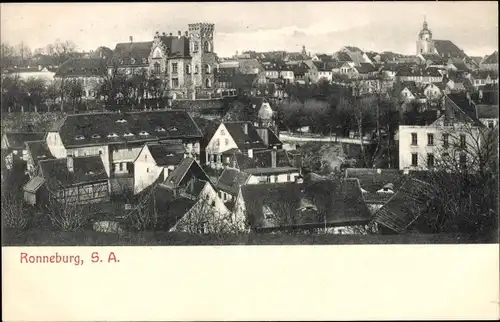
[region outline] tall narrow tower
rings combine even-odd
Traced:
[[[214,24],[210,23],[194,23],[188,25],[190,41],[190,54],[192,58],[192,76],[193,85],[198,93],[212,93],[215,84],[214,71],[216,67],[216,56],[214,52]]]
[[[430,29],[428,29],[428,25],[424,16],[423,29],[419,32],[419,36],[416,44],[417,50],[416,55],[422,54],[429,54],[434,53],[434,43],[432,39],[432,33]]]

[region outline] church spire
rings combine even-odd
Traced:
[[[429,28],[428,27],[426,19],[426,15],[424,15],[424,18],[423,27],[425,29]]]

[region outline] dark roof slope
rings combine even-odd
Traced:
[[[225,192],[229,193],[234,196],[238,195],[239,187],[245,184],[250,174],[245,173],[233,168],[226,167],[221,174],[218,179],[216,186],[216,188]]]
[[[495,51],[495,52],[485,58],[482,62],[482,64],[498,64],[498,51]]]
[[[499,106],[497,105],[476,105],[479,120],[483,118],[488,119],[492,119],[496,118],[497,120],[499,117]]]
[[[457,46],[451,41],[449,40],[434,40],[434,46],[440,56],[448,58],[449,57],[455,57],[462,58],[466,57],[465,53]]]
[[[152,47],[153,42],[151,41],[149,42],[140,42],[118,43],[115,48],[113,58],[111,62],[115,64],[122,65],[143,66],[148,64],[148,60]]]
[[[231,157],[230,164],[231,164],[235,163],[235,167],[240,170],[242,171],[246,170],[250,168],[254,168],[256,167],[255,160],[240,152],[233,152]]]
[[[428,203],[433,197],[434,191],[430,185],[420,180],[412,178],[405,182],[396,194],[374,214],[374,220],[379,224],[397,233],[404,233],[411,225],[428,207]]]
[[[98,58],[71,58],[60,66],[57,70],[54,77],[101,77],[105,76],[107,71],[106,66],[106,61],[102,59]]]
[[[180,219],[196,204],[196,200],[182,196],[176,195],[172,189],[162,184],[159,184],[154,191],[154,195],[156,206],[156,210],[158,214],[158,225],[161,229],[168,230],[175,226]]]
[[[45,141],[29,141],[31,142],[26,142],[26,146],[35,166],[38,165],[39,161],[49,159],[53,159],[55,158],[50,151]]]
[[[73,157],[73,163],[74,170],[72,173],[68,170],[66,158],[60,159],[49,159],[40,161],[39,164],[43,178],[47,181],[49,188],[56,189],[72,185],[89,183],[104,180],[108,178],[104,165],[100,156],[86,156],[84,157]]]
[[[7,148],[17,150],[21,150],[25,148],[25,143],[29,141],[39,141],[44,140],[46,133],[42,132],[8,132],[4,133],[7,143]]]
[[[367,203],[386,203],[392,196],[392,194],[385,192],[376,192],[388,185],[393,185],[389,188],[394,192],[397,192],[405,180],[405,176],[402,171],[394,169],[382,169],[360,168],[348,168],[346,171],[346,178],[354,178],[358,179],[362,190],[367,191],[363,193],[364,199]]]
[[[137,112],[119,113],[96,113],[68,115],[59,127],[58,131],[65,146],[79,146],[109,144],[129,142],[147,142],[165,139],[201,138],[202,134],[196,124],[191,117],[186,111],[178,110],[167,110],[165,111]],[[116,133],[117,137],[108,137],[108,135]],[[141,135],[141,132],[146,132],[150,135]],[[126,133],[134,134],[130,136],[125,136]]]
[[[164,35],[160,37],[161,42],[165,45],[168,51],[168,57],[190,57],[189,48],[189,38],[184,36],[168,36]],[[203,51],[203,46],[199,49]]]
[[[167,166],[171,165],[175,166],[179,164],[183,160],[185,151],[184,145],[180,144],[153,144],[147,146],[153,158],[158,166]]]
[[[250,225],[253,229],[289,227],[298,228],[349,225],[367,223],[371,218],[369,210],[362,197],[358,181],[354,179],[346,179],[341,181],[326,180],[303,183],[288,183],[244,185],[241,189]],[[270,218],[266,219],[265,212],[270,212]]]
[[[244,149],[266,148],[261,138],[255,128],[251,122],[224,122],[224,124],[229,133],[235,142],[239,149],[246,150]],[[248,131],[245,133],[244,129],[245,125]]]

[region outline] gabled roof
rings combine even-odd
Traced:
[[[386,192],[376,192],[382,189],[388,184],[392,184],[391,191],[397,192],[405,180],[405,176],[402,171],[395,169],[348,168],[346,171],[346,178],[354,178],[358,179],[363,193],[364,200],[368,203],[385,203],[394,195]]]
[[[46,133],[42,132],[5,132],[4,136],[6,139],[7,147],[5,148],[16,150],[21,150],[25,148],[25,143],[29,141],[39,141],[44,140]]]
[[[179,164],[183,160],[185,151],[184,145],[180,144],[149,144],[148,148],[153,158],[158,166],[175,166]]]
[[[433,198],[434,192],[432,186],[420,180],[413,178],[407,180],[395,194],[390,198],[388,202],[379,209],[374,215],[375,222],[397,233],[404,233],[427,208],[428,202]]]
[[[151,41],[149,42],[140,42],[118,43],[115,48],[114,53],[112,60],[113,63],[120,65],[144,66],[148,64],[148,60],[152,47],[153,42]]]
[[[341,62],[351,62],[353,61],[350,56],[346,53],[341,51],[334,53],[335,60],[336,59]]]
[[[250,225],[253,229],[294,227],[298,228],[351,225],[356,224],[365,224],[370,221],[371,217],[369,210],[363,199],[357,179],[346,179],[341,181],[328,180],[300,183],[256,184],[241,186],[241,192]],[[265,212],[270,212],[270,219],[265,219]]]
[[[434,40],[434,46],[440,56],[446,58],[451,57],[455,57],[462,58],[466,57],[465,53],[457,46],[451,41],[449,40]]]
[[[156,206],[156,210],[158,214],[158,225],[161,229],[168,230],[175,226],[180,219],[195,205],[196,201],[197,200],[178,195],[169,187],[163,184],[159,184],[154,191],[154,197]]]
[[[495,52],[485,58],[481,63],[482,64],[498,64],[498,51],[495,51]]]
[[[178,188],[190,170],[198,180],[206,181],[212,184],[208,176],[198,163],[192,158],[189,157],[182,160],[173,171],[172,170],[164,183],[167,186],[171,188]]]
[[[481,127],[485,126],[477,119],[477,113],[475,104],[469,99],[465,93],[450,93],[445,96],[445,103],[452,103],[451,107],[456,109],[458,113],[453,113],[453,118],[457,120],[468,121],[468,120],[472,121],[476,125]],[[445,105],[448,106],[449,104]]]
[[[41,160],[39,164],[43,178],[47,181],[49,188],[54,189],[80,184],[86,184],[98,181],[108,180],[108,177],[104,165],[100,156],[86,156],[82,157],[73,157],[73,164],[74,172],[69,172],[66,158],[60,159],[53,159]]]
[[[60,66],[53,77],[102,77],[106,75],[107,71],[106,65],[106,61],[102,59],[98,58],[71,58]]]
[[[185,36],[173,36],[161,35],[160,38],[161,42],[165,45],[168,51],[168,57],[190,57],[189,46],[189,38]],[[203,50],[203,44],[200,44],[200,50]]]
[[[256,166],[255,164],[255,160],[240,152],[233,152],[230,160],[230,164],[232,164],[235,162],[235,167],[241,171],[243,171],[250,168],[255,168]]]
[[[252,123],[242,121],[244,122],[223,122],[226,128],[238,147],[238,148],[242,150],[260,148],[265,148],[264,144],[261,137],[260,137]],[[247,133],[244,132],[245,125],[247,129]]]
[[[239,190],[240,186],[244,185],[248,179],[250,175],[246,173],[230,167],[226,167],[222,172],[218,179],[216,185],[217,189],[221,190],[235,196],[237,195]]]
[[[50,150],[47,145],[46,141],[28,141],[30,142],[26,142],[26,147],[32,159],[35,166],[38,165],[39,161],[49,159],[53,159],[55,158],[50,151]]]
[[[255,161],[255,166],[258,168],[268,168],[272,167],[272,156],[273,150],[276,154],[276,167],[291,167],[292,163],[290,159],[286,150],[282,149],[278,150],[271,149],[262,150],[254,151],[253,158]]]
[[[164,111],[138,112],[116,113],[111,112],[67,115],[65,119],[54,130],[58,131],[65,147],[98,145],[131,142],[148,142],[166,139],[201,138],[202,134],[196,124],[188,113],[183,110],[168,110]],[[117,137],[107,137],[115,133]],[[129,133],[134,135],[124,136]]]

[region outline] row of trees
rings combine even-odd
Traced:
[[[51,58],[53,65],[58,66],[69,59],[80,55],[77,51],[77,47],[75,43],[69,40],[63,41],[58,39],[53,44],[49,44],[42,48],[33,49],[23,42],[16,45],[11,45],[7,43],[2,43],[0,46],[0,66],[3,68],[8,68],[16,66],[36,65],[36,60],[33,60],[34,56],[39,55],[45,55]]]

